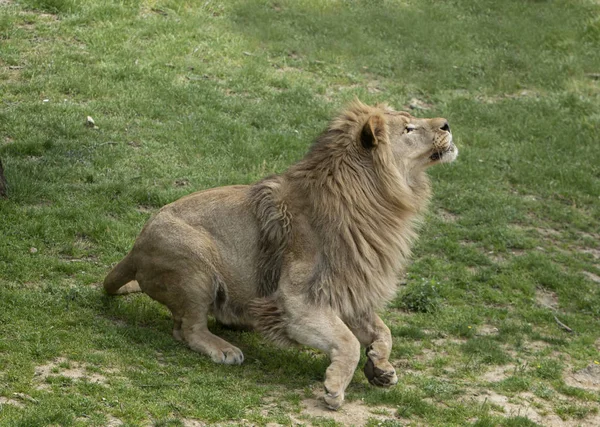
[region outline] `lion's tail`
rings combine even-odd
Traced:
[[[135,265],[131,258],[131,251],[127,256],[116,265],[107,276],[104,281],[104,288],[107,293],[112,295],[139,292],[142,290],[136,280],[135,282],[136,270]]]
[[[287,334],[287,316],[274,295],[264,298],[259,298],[251,300],[249,306],[249,310],[252,317],[256,322],[255,329],[261,333],[266,337],[275,343],[281,345],[288,345],[294,343]]]

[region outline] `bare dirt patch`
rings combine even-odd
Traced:
[[[490,96],[480,95],[476,96],[476,100],[482,103],[489,104],[494,104],[499,103],[506,100],[518,99],[529,98],[538,98],[541,96],[538,92],[531,90],[523,90],[517,93],[509,93],[501,94],[494,96]]]
[[[455,346],[464,344],[468,340],[465,338],[461,339],[457,338],[442,338],[438,339],[432,340],[432,342],[436,347]]]
[[[578,234],[582,236],[582,237],[590,239],[596,241],[600,241],[600,233],[578,232],[580,233]]]
[[[558,309],[559,303],[558,298],[555,293],[544,289],[538,288],[536,292],[535,298],[537,303],[542,306],[554,310]]]
[[[459,216],[447,210],[442,208],[437,211],[439,217],[445,222],[452,223],[456,222],[459,218]]]
[[[581,253],[587,254],[592,256],[595,260],[600,260],[600,249],[590,248],[575,247],[575,250]]]
[[[108,422],[106,425],[108,427],[116,427],[121,426],[124,424],[123,421],[117,418],[110,415],[107,416]]]
[[[417,98],[412,98],[409,102],[409,103],[405,105],[405,109],[418,110],[428,110],[432,108],[433,106],[432,104],[428,103]]]
[[[565,381],[569,386],[581,388],[590,391],[600,391],[600,364],[590,364],[585,368],[576,372],[573,374],[565,376]]]
[[[484,381],[489,382],[499,382],[511,376],[515,369],[515,365],[507,365],[495,367],[488,371],[479,377]]]
[[[498,328],[491,325],[490,325],[485,324],[478,327],[477,328],[476,335],[479,336],[486,336],[497,335],[499,331]]]
[[[184,427],[203,427],[207,425],[207,424],[197,420],[191,419],[187,419],[185,418],[181,420],[181,421]]]
[[[586,271],[584,271],[583,274],[592,281],[600,284],[600,276],[597,275],[593,273]]]
[[[10,405],[19,408],[23,408],[24,406],[22,403],[16,400],[7,398],[2,396],[0,396],[0,408],[4,405]],[[1,3],[2,5],[1,0],[0,0],[0,5]]]
[[[385,86],[384,88],[383,83],[377,80],[372,80],[374,81],[369,81],[367,84],[367,91],[370,93],[380,93],[384,91],[385,91]]]
[[[107,421],[107,423],[102,426],[109,427],[118,427],[124,425],[123,421],[111,415],[106,415]],[[88,424],[86,423],[89,423],[89,418],[86,416],[82,417],[80,417],[75,420],[81,422]]]
[[[529,233],[534,232],[538,235],[544,240],[554,244],[559,244],[562,240],[562,235],[560,231],[553,228],[535,227],[523,226],[519,224],[511,224],[510,228],[520,231],[527,232]]]
[[[154,208],[150,206],[143,205],[140,205],[135,209],[140,213],[146,214],[156,212],[156,208]]]
[[[570,425],[564,421],[557,415],[548,410],[542,400],[529,393],[522,393],[512,398],[497,393],[493,391],[486,391],[482,392],[471,392],[466,401],[475,402],[479,404],[488,404],[506,417],[514,417],[516,416],[525,417],[534,422],[547,427],[556,427]]]
[[[570,402],[570,399],[563,399],[548,401],[541,399],[529,392],[520,393],[512,397],[508,397],[489,390],[481,391],[469,390],[461,400],[466,403],[474,403],[482,405],[489,404],[494,411],[505,417],[514,417],[516,416],[525,417],[538,424],[547,427],[555,427],[596,426],[600,425],[600,414],[593,411],[590,415],[583,419],[571,420],[564,420],[553,411],[557,404],[565,404]]]
[[[306,399],[302,401],[303,410],[301,415],[317,418],[331,419],[345,426],[363,426],[367,423],[369,419],[374,419],[381,422],[388,420],[397,420],[393,415],[394,409],[383,407],[374,407],[366,406],[363,402],[359,401],[345,402],[343,406],[337,411],[332,411],[326,408],[321,400],[315,399]],[[382,413],[388,413],[391,415],[382,415]]]
[[[87,371],[85,365],[60,357],[44,365],[36,367],[35,372],[36,379],[39,383],[37,387],[39,389],[47,389],[48,387],[44,382],[49,378],[61,376],[78,381],[86,381],[92,383],[105,385],[107,383],[107,379],[105,376],[98,373]]]
[[[537,353],[542,351],[549,347],[551,345],[544,341],[532,341],[528,343],[527,342],[526,348],[528,352],[533,353]]]
[[[506,262],[506,257],[501,254],[493,252],[494,251],[488,251],[490,252],[485,252],[485,254],[490,260],[496,264],[502,264]]]
[[[550,228],[546,228],[534,227],[535,231],[539,234],[545,237],[550,238],[555,238],[557,239],[561,237],[561,233],[558,231],[554,229]]]
[[[281,73],[287,73],[302,72],[303,70],[299,68],[287,66],[281,66],[276,69],[276,72]]]

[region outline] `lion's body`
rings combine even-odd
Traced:
[[[114,294],[129,281],[138,281],[140,289],[170,309],[175,323],[174,336],[184,341],[193,349],[209,355],[217,362],[241,363],[243,356],[239,349],[210,333],[206,327],[206,317],[210,312],[222,323],[257,328],[275,341],[308,344],[326,351],[332,359],[326,382],[326,400],[330,407],[338,408],[357,361],[359,341],[369,348],[370,380],[385,386],[395,383],[397,377],[387,359],[392,346],[389,331],[374,313],[394,296],[398,274],[410,255],[411,245],[416,236],[415,225],[429,199],[429,185],[424,170],[399,161],[392,142],[394,120],[402,120],[390,110],[356,104],[333,123],[315,143],[306,157],[282,174],[269,177],[253,185],[224,187],[195,193],[164,207],[146,224],[130,253],[105,279],[105,289]],[[389,114],[388,126],[380,117]],[[123,289],[136,290],[134,282]],[[355,144],[358,134],[363,146]]]

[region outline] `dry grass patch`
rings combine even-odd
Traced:
[[[49,388],[45,382],[49,379],[57,377],[65,377],[77,381],[85,381],[96,384],[107,385],[107,379],[104,375],[94,372],[89,372],[85,365],[71,361],[65,358],[59,357],[44,365],[37,366],[35,369],[35,379],[38,384],[36,388],[41,390],[45,390]],[[104,369],[109,373],[113,373],[113,370]]]

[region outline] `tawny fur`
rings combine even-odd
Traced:
[[[175,324],[173,335],[193,348],[222,363],[241,363],[243,356],[240,350],[210,333],[206,326],[206,315],[211,313],[222,323],[253,327],[278,343],[298,342],[319,348],[328,353],[332,361],[326,376],[326,403],[332,408],[339,407],[359,356],[357,352],[360,344],[368,347],[368,378],[375,385],[393,385],[398,379],[388,359],[391,349],[391,334],[376,313],[395,295],[397,276],[409,258],[418,223],[430,198],[430,185],[424,170],[433,164],[453,161],[457,154],[446,119],[418,119],[383,105],[371,107],[356,101],[342,114],[331,122],[327,130],[317,139],[304,158],[283,173],[266,178],[253,185],[218,188],[192,194],[162,208],[145,226],[131,251],[104,280],[105,290],[113,294],[130,281],[125,290],[130,291],[142,290],[171,309]]]
[[[251,191],[261,234],[261,260],[268,260],[259,265],[263,279],[260,285],[262,290],[274,291],[281,271],[281,258],[293,237],[293,217],[300,216],[308,218],[320,248],[312,275],[304,287],[304,293],[311,303],[330,306],[344,319],[349,320],[379,309],[395,295],[398,274],[410,256],[412,244],[416,237],[415,228],[428,202],[430,194],[429,181],[424,173],[407,178],[407,172],[399,168],[393,158],[385,130],[381,130],[381,140],[378,149],[373,157],[356,143],[356,138],[369,117],[387,109],[375,108],[356,102],[342,115],[331,123],[329,127],[317,140],[304,158],[281,175],[269,178],[254,185]],[[258,327],[273,340],[285,342],[285,337],[274,335],[272,300],[261,302],[269,314],[266,328],[258,318]],[[254,315],[261,315],[255,306]]]

